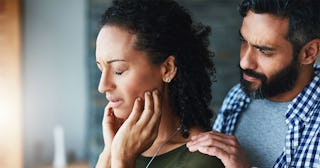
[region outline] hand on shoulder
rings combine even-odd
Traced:
[[[236,137],[231,135],[226,135],[216,131],[211,131],[207,132],[201,133],[192,137],[191,136],[191,141],[187,143],[187,146],[191,152],[199,151],[200,152],[211,156],[215,156],[217,157],[222,161],[226,168],[249,168],[250,166],[248,162],[244,152],[241,147]]]

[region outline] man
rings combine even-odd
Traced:
[[[261,167],[320,167],[320,159],[320,66],[314,64],[320,51],[320,0],[244,0],[239,7],[239,11],[243,19],[242,25],[239,32],[241,41],[240,54],[240,83],[231,89],[224,101],[213,127],[214,131],[201,134],[195,137],[187,145],[190,151],[197,151],[220,158],[226,167],[248,167],[252,166]]]

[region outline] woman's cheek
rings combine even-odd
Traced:
[[[119,116],[118,117],[123,119],[127,119],[132,111],[133,109],[134,103],[137,97],[140,97],[144,99],[143,93],[145,92],[141,90],[143,89],[136,89],[141,87],[136,86],[133,84],[127,84],[126,86],[126,90],[124,90],[124,96],[123,98],[125,103],[124,103],[122,108],[118,108],[121,109],[121,112],[119,112]]]

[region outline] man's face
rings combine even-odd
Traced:
[[[293,46],[286,38],[288,31],[288,20],[284,19],[268,14],[257,14],[249,11],[247,15],[243,20],[242,26],[240,30],[241,45],[240,52],[240,80],[242,88],[247,94],[249,96],[253,98],[272,98],[291,90],[295,85],[297,79],[298,71],[297,55],[293,51]]]

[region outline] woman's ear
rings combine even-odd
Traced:
[[[318,38],[312,40],[302,47],[301,52],[300,63],[305,65],[312,64],[314,63],[318,56],[320,49],[320,39]]]
[[[162,63],[161,68],[161,72],[162,80],[167,83],[170,83],[173,78],[175,77],[177,70],[177,68],[175,64],[175,58],[174,56],[170,56]]]

